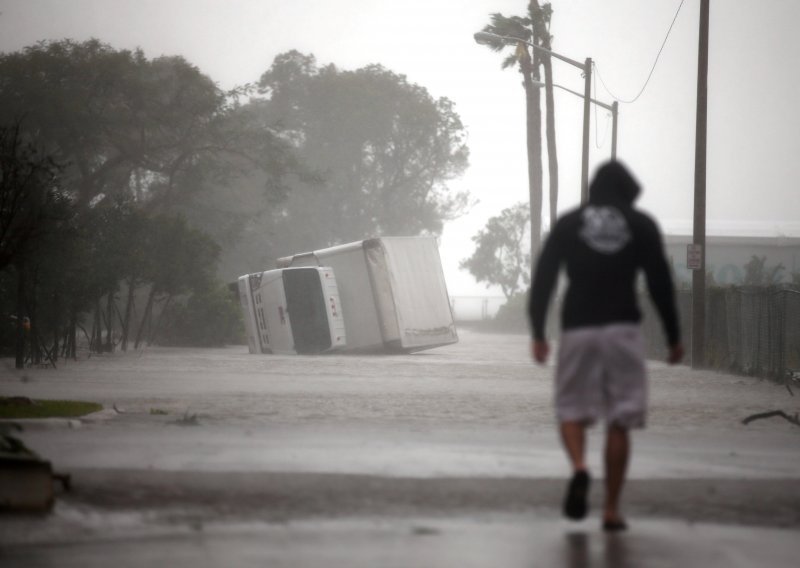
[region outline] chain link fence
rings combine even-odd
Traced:
[[[477,322],[491,320],[496,316],[501,306],[506,303],[506,298],[502,296],[450,296],[451,309],[456,322]]]
[[[773,379],[782,383],[800,377],[800,290],[787,287],[733,287],[708,289],[706,293],[706,357],[705,366],[709,368]],[[665,338],[656,312],[649,299],[643,299],[641,305],[645,314],[643,326],[648,345],[648,356],[661,359],[665,352]],[[692,343],[691,290],[680,290],[676,296],[683,333],[685,346],[690,347]]]
[[[711,288],[706,291],[706,356],[705,367],[722,371],[768,378],[787,385],[800,379],[800,291],[796,287],[743,287]],[[451,297],[451,304],[457,322],[476,322],[493,320],[506,299],[501,297]],[[648,358],[664,360],[666,354],[666,341],[660,320],[648,295],[644,292],[639,302],[644,315],[642,325],[647,344]],[[684,289],[677,292],[677,306],[685,347],[690,350],[692,343],[692,291]],[[554,338],[558,336],[562,297],[556,296],[553,300],[548,321],[548,336]],[[519,314],[519,323],[508,329],[519,332],[527,332],[527,315],[523,301],[513,309]],[[688,351],[686,363],[691,363],[691,353]]]

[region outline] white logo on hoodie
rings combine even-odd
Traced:
[[[605,254],[613,254],[621,250],[631,239],[629,227],[623,215],[613,206],[588,206],[583,212],[583,226],[579,233],[581,237],[589,247],[598,252]]]

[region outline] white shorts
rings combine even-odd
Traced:
[[[604,417],[607,423],[629,428],[643,428],[646,422],[647,385],[643,335],[638,324],[622,323],[568,330],[562,333],[559,349],[555,385],[555,404],[558,421],[578,421],[590,425]]]

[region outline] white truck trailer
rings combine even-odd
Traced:
[[[458,338],[435,237],[380,237],[281,258],[276,264],[280,267],[331,267],[336,275],[347,340],[346,351],[383,351],[412,352],[458,342]]]
[[[282,268],[238,277],[239,296],[243,311],[250,353],[275,353],[302,354],[319,353],[341,349],[346,346],[346,336],[337,285],[333,270],[329,267]]]

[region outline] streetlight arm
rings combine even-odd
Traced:
[[[554,82],[552,86],[575,95],[581,98],[585,97],[583,94],[565,87]],[[592,98],[591,97],[589,101],[609,111],[614,112],[612,105],[607,104]],[[537,87],[544,87],[547,85],[545,83],[537,81],[532,81],[532,84]]]
[[[584,101],[581,170],[581,203],[588,203],[588,169],[589,147],[589,131],[591,95],[592,61],[589,57],[582,63],[564,56],[523,39],[500,35],[489,32],[476,32],[473,37],[478,44],[494,44],[517,43],[521,42],[531,47],[535,50],[547,54],[582,70],[585,84]]]
[[[509,36],[503,36],[489,32],[478,32],[474,34],[474,38],[477,43],[484,45],[498,42],[507,43],[505,44],[520,42],[524,43],[530,46],[535,50],[542,52],[576,67],[585,70],[585,64],[572,59],[523,39]]]

